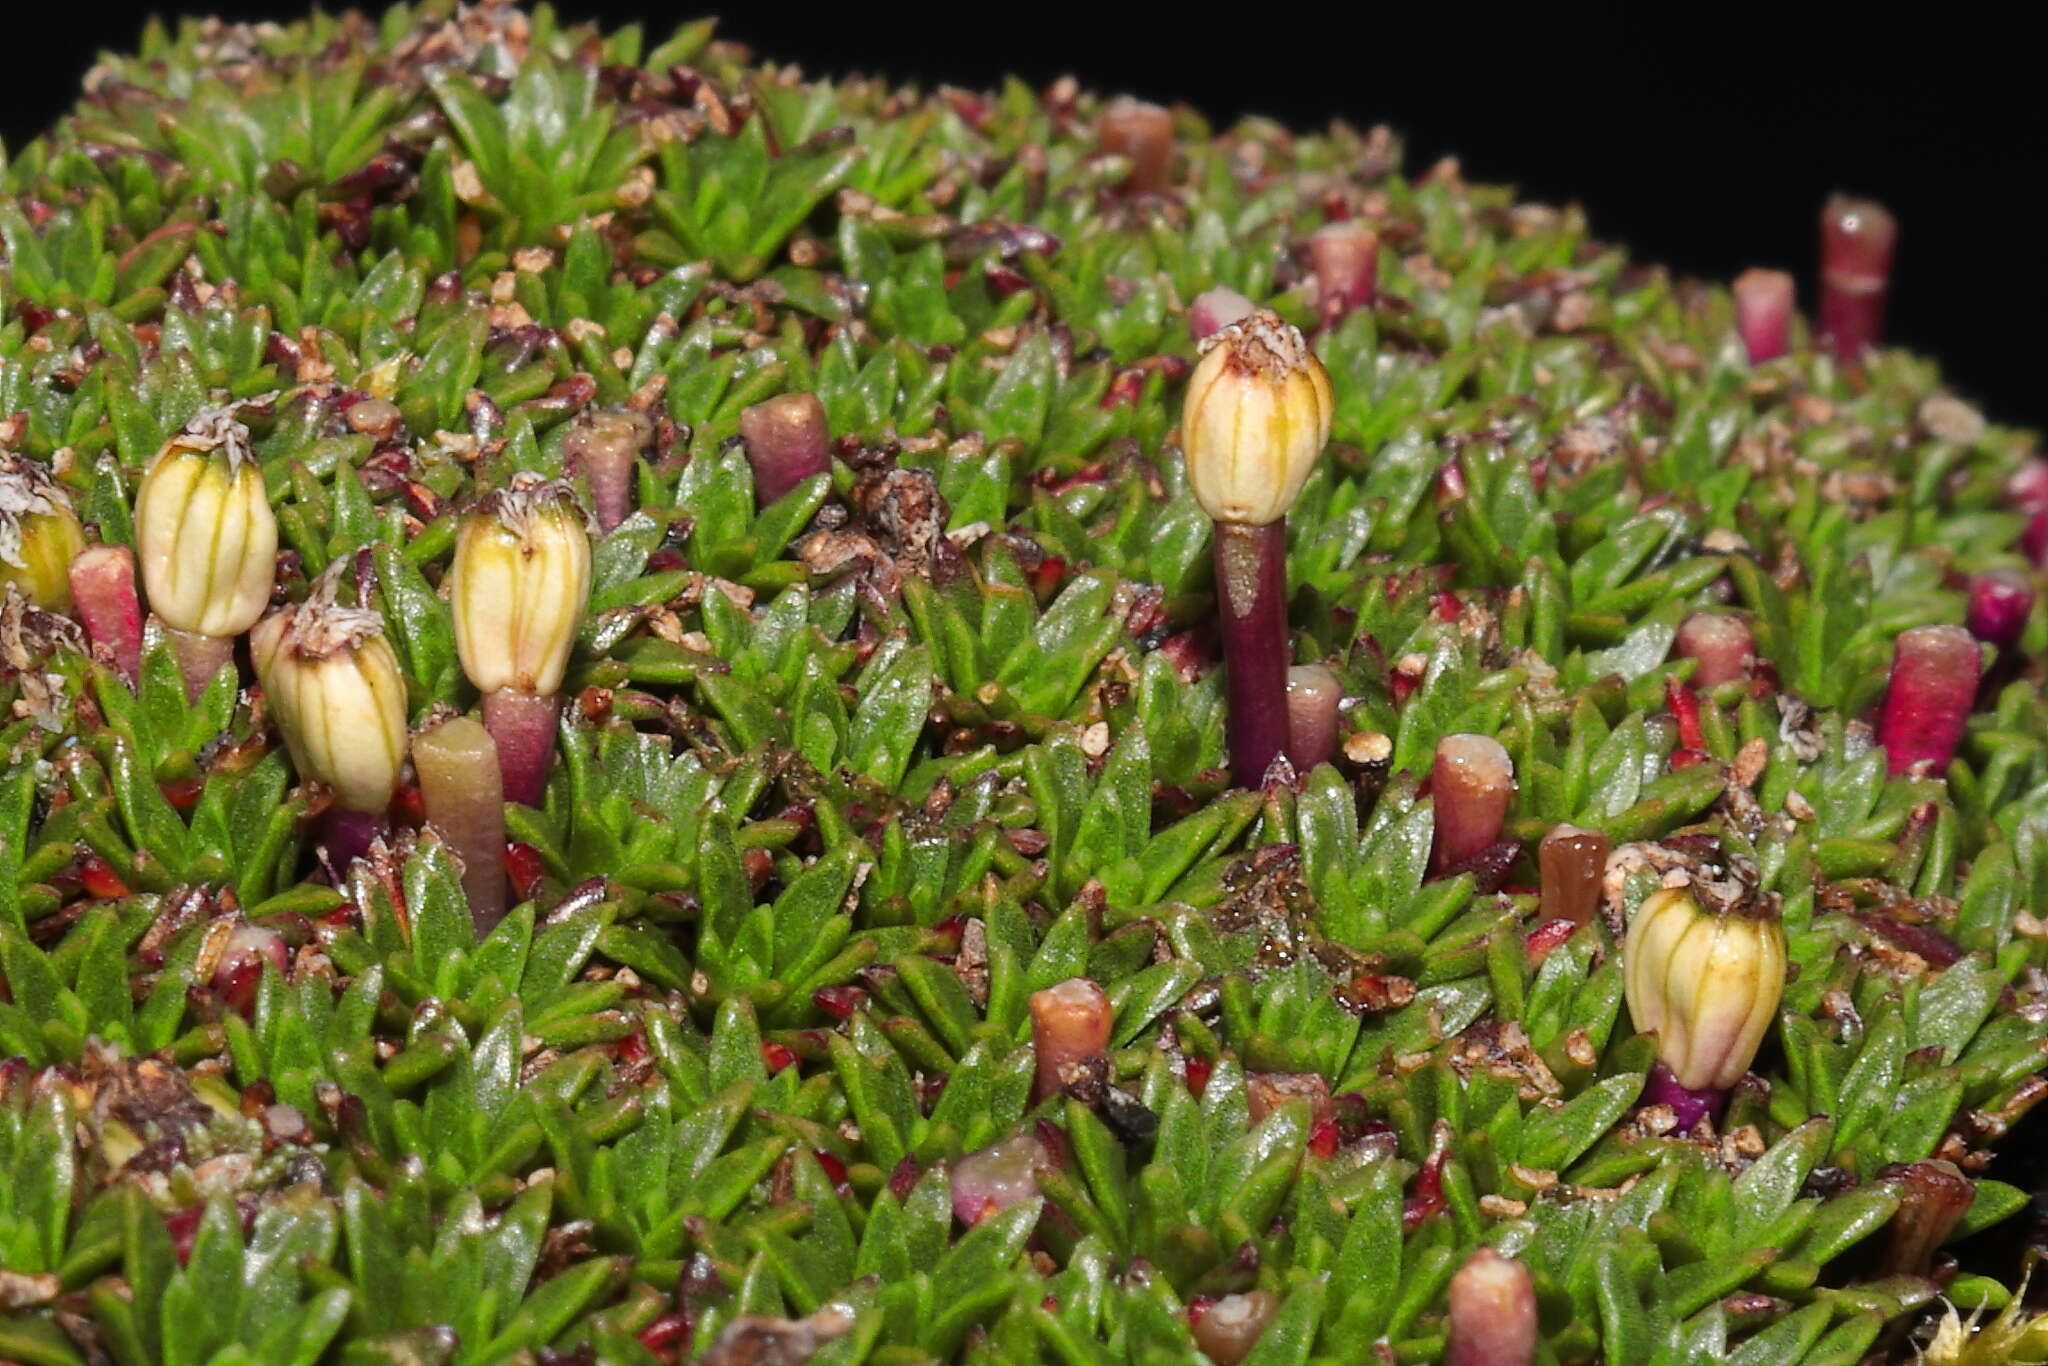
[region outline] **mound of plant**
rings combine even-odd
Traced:
[[[43,1366],[921,1363],[1803,1366],[2048,1359],[2048,1333],[2023,1308],[2028,1112],[2048,1091],[2048,737],[2038,559],[2048,552],[2048,466],[1880,336],[1893,226],[1874,204],[1830,203],[1811,323],[1782,274],[1686,283],[1591,237],[1583,217],[1403,161],[1386,129],[1317,134],[1017,83],[992,92],[807,77],[689,25],[658,44],[499,4],[427,3],[277,26],[185,20],[91,70],[79,106],[0,173],[0,1359]]]

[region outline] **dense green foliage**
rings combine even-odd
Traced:
[[[501,9],[431,4],[278,28],[186,23],[95,69],[78,110],[6,162],[0,210],[0,410],[11,449],[50,464],[102,541],[125,543],[139,469],[198,408],[242,398],[283,530],[285,597],[343,556],[409,669],[415,713],[469,705],[438,586],[459,507],[520,469],[557,473],[579,411],[632,404],[661,417],[631,518],[603,541],[546,804],[509,812],[524,905],[475,944],[452,857],[413,820],[337,886],[315,874],[311,809],[244,673],[189,705],[162,645],[134,693],[47,619],[15,609],[5,623],[0,840],[0,1267],[0,1359],[42,1364],[664,1362],[703,1352],[742,1314],[825,1315],[820,1363],[1197,1361],[1186,1304],[1259,1285],[1283,1301],[1250,1366],[1433,1359],[1448,1276],[1482,1242],[1535,1271],[1549,1362],[1855,1364],[1940,1310],[1934,1280],[1871,1273],[1901,1191],[1886,1165],[1943,1155],[1974,1171],[2043,1091],[2048,906],[2048,712],[2031,674],[1987,697],[1947,775],[1889,778],[1866,723],[1899,630],[1963,617],[1962,575],[2008,561],[2022,522],[2002,493],[2029,440],[1973,420],[1909,354],[1846,371],[1808,345],[1752,370],[1721,288],[1679,283],[1588,237],[1584,221],[1436,171],[1407,175],[1388,136],[1207,128],[1187,110],[1172,192],[1132,199],[1094,141],[1095,96],[1015,85],[989,96],[803,79],[688,27],[658,45]],[[1343,728],[1390,738],[1387,767],[1320,766],[1295,789],[1227,790],[1220,681],[1206,657],[1210,535],[1172,446],[1193,296],[1224,283],[1309,326],[1300,242],[1339,205],[1382,232],[1381,302],[1314,334],[1337,395],[1335,442],[1290,522],[1297,658],[1329,662],[1354,699]],[[1633,1110],[1652,1052],[1629,1028],[1612,932],[1598,921],[1538,954],[1529,859],[1497,891],[1428,875],[1430,753],[1453,730],[1500,735],[1520,777],[1511,831],[1533,843],[1557,821],[1748,859],[1782,903],[1795,979],[1717,1140],[1667,1133]],[[1071,1096],[1030,1108],[1029,992],[1081,973],[1110,989],[1117,1079],[1159,1122],[1132,1133]],[[1747,608],[1776,682],[1701,692],[1706,762],[1674,767],[1673,630],[1695,605]],[[757,510],[737,415],[788,390],[817,392],[840,442],[834,471]],[[968,1229],[953,1219],[948,1164],[1028,1126],[1065,1153],[1034,1200]],[[237,1011],[207,976],[221,926],[249,918],[284,931],[293,957]],[[1319,1072],[1344,1100],[1334,1134],[1294,1102],[1249,1123],[1247,1075]],[[2024,1192],[1983,1178],[1959,1238],[2018,1212]],[[2014,1265],[1945,1286],[1961,1306],[2006,1303]],[[345,420],[363,392],[393,400],[405,423],[383,439]]]

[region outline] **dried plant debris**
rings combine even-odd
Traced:
[[[566,26],[548,10],[428,0],[384,15],[159,26],[91,71],[79,106],[0,175],[0,970],[0,1360],[39,1363],[1201,1362],[1851,1363],[2041,1355],[2021,1291],[2048,1053],[2048,731],[2037,557],[2048,553],[2048,462],[1880,336],[1890,220],[1859,200],[1833,205],[1818,322],[1766,271],[1730,290],[1634,263],[1582,220],[1437,168],[1409,171],[1385,130],[1298,134],[1054,86],[984,91],[809,78],[689,25],[667,38]],[[1321,360],[1329,438],[1287,509],[1271,638],[1308,680],[1285,753],[1234,785],[1211,517],[1189,486],[1178,429],[1202,338],[1249,319]],[[1781,931],[1782,1000],[1704,1094],[1676,1090],[1624,1001],[1628,923],[1660,893]],[[391,653],[412,760],[345,785],[373,738],[308,690],[268,697],[242,635],[316,597],[353,643]],[[545,631],[453,566],[541,488],[556,551],[504,537],[501,580],[547,594]],[[159,463],[189,489],[261,486],[135,511]],[[1660,928],[1670,993],[1690,951]],[[1438,762],[1481,753],[1486,782]]]

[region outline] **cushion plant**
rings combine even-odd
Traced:
[[[1828,206],[1818,325],[1802,322],[1783,274],[1683,283],[1590,237],[1584,218],[1402,162],[1385,130],[1302,136],[1053,87],[981,93],[805,79],[690,25],[663,41],[559,25],[547,10],[428,3],[278,26],[187,21],[94,68],[76,111],[5,161],[0,237],[0,1360],[30,1363],[1201,1363],[1808,1363],[2043,1360],[2048,1344],[2020,1305],[2021,1119],[2048,1090],[2048,739],[2034,573],[2048,538],[2048,468],[1880,335],[1893,226],[1875,205]],[[1252,337],[1295,379],[1230,391]]]

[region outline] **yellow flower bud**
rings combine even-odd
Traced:
[[[33,606],[52,612],[69,612],[73,601],[68,576],[71,560],[84,548],[81,528],[67,495],[37,462],[0,451],[0,588],[15,585]]]
[[[1638,1033],[1656,1033],[1659,1057],[1686,1089],[1731,1087],[1748,1070],[1779,1003],[1786,975],[1786,952],[1782,928],[1774,916],[1740,908],[1718,913],[1705,911],[1688,889],[1671,887],[1654,894],[1639,907],[1627,930],[1623,951],[1627,1004]]]
[[[234,637],[253,626],[268,602],[274,580],[277,527],[261,471],[249,449],[249,431],[224,408],[198,413],[155,457],[138,490],[135,517],[138,558],[150,607],[169,628],[206,637]]]
[[[1211,517],[1220,522],[1265,526],[1286,516],[1329,438],[1334,399],[1327,375],[1298,330],[1268,310],[1259,310],[1202,340],[1202,357],[1191,377],[1181,423],[1181,438],[1191,490]]]
[[[251,634],[251,650],[267,700],[300,775],[331,785],[341,806],[354,812],[382,812],[398,783],[407,748],[406,691],[395,654],[383,636],[381,618],[374,610],[339,606],[332,601],[334,579],[328,576],[304,604],[284,608],[261,621]]]
[[[458,532],[450,575],[450,593],[457,650],[466,675],[485,694],[506,690],[545,697],[557,692],[588,600],[592,575],[589,537],[568,485],[521,473],[508,488],[489,493],[465,519]]]

